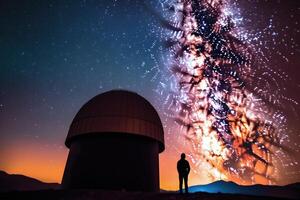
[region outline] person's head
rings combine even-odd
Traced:
[[[185,153],[182,153],[181,155],[181,159],[185,159],[186,155],[185,157]]]

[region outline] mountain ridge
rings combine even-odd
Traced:
[[[215,182],[204,185],[200,185],[190,186],[189,189],[190,192],[199,192],[218,193],[239,194],[251,195],[258,196],[275,197],[279,197],[295,199],[299,196],[300,196],[300,190],[299,192],[300,183],[294,183],[283,186],[271,185],[263,185],[259,184],[251,185],[239,185],[233,182],[229,181],[224,181],[220,180]]]
[[[61,184],[55,183],[46,183],[34,178],[19,174],[9,174],[4,171],[0,171],[0,192],[15,191],[27,191],[36,190],[55,189],[59,189],[60,185]]]
[[[263,185],[259,184],[246,186],[239,185],[231,181],[218,181],[203,185],[196,185],[188,187],[191,193],[208,193],[219,194],[246,195],[261,197],[272,197],[293,199],[297,199],[300,195],[300,183],[294,183],[283,186],[269,185]],[[55,190],[59,193],[64,192],[63,190],[59,191],[56,189],[60,189],[60,184],[56,183],[46,183],[38,180],[34,178],[29,177],[19,174],[9,174],[5,172],[0,170],[0,192],[22,192],[30,191],[37,192],[41,190]],[[160,194],[167,193],[177,193],[177,191],[171,191],[161,190]]]

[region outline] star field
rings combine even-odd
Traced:
[[[158,1],[118,0],[46,1],[25,1],[5,0],[0,2],[0,144],[0,169],[13,173],[19,173],[38,178],[42,180],[60,182],[67,154],[64,143],[70,123],[81,106],[91,98],[98,94],[111,89],[125,89],[137,92],[150,101],[158,111],[163,122],[165,130],[166,150],[160,157],[161,186],[165,188],[177,188],[176,170],[168,170],[176,162],[181,152],[189,149],[187,143],[182,141],[179,128],[165,110],[169,92],[172,88],[171,73],[167,66],[169,61],[167,49],[164,44],[166,35],[171,34],[162,21],[171,16],[165,9],[173,1]],[[246,1],[235,1],[234,5],[241,21],[238,25],[245,40],[250,42],[262,56],[262,62],[284,79],[279,79],[280,93],[287,98],[289,103],[284,110],[288,125],[287,133],[289,137],[287,144],[295,150],[294,155],[299,152],[299,105],[294,103],[300,102],[299,61],[299,2],[295,0],[281,1],[244,0]],[[286,171],[278,184],[300,181],[299,159],[292,158],[284,163]],[[205,183],[210,181],[203,170],[200,174],[192,172],[191,184]]]

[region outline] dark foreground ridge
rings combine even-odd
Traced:
[[[191,194],[183,195],[174,192],[162,191],[160,193],[156,192],[133,192],[119,191],[97,190],[81,190],[83,189],[75,190],[61,190],[59,184],[55,183],[45,183],[35,179],[21,175],[7,174],[6,172],[0,171],[0,200],[23,199],[65,199],[63,200],[74,199],[92,200],[96,199],[129,200],[193,200],[197,199],[214,200],[232,200],[236,199],[249,200],[265,200],[270,198],[273,199],[296,199],[300,196],[299,183],[296,183],[285,186],[264,186],[260,185],[248,186],[241,186],[231,182],[218,181],[210,184],[190,187]]]
[[[92,200],[101,199],[105,200],[109,199],[114,200],[195,200],[199,200],[203,199],[208,200],[236,200],[234,199],[243,200],[265,200],[269,198],[264,197],[245,195],[232,194],[214,193],[205,193],[203,192],[187,194],[182,195],[177,193],[167,193],[133,192],[110,191],[96,190],[42,190],[40,191],[34,191],[12,192],[0,193],[0,200],[23,199],[29,199],[33,200],[38,199],[49,200],[58,199],[69,200],[67,199],[78,200]],[[286,198],[275,198],[275,197],[271,199],[280,200]]]

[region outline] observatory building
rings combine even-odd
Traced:
[[[83,188],[94,188],[110,190],[149,191],[159,191],[159,161],[158,156],[164,149],[164,136],[162,124],[158,114],[154,108],[146,99],[135,93],[121,90],[113,90],[96,96],[83,105],[71,123],[69,131],[65,142],[66,146],[70,149],[62,181],[62,187],[66,189]]]

